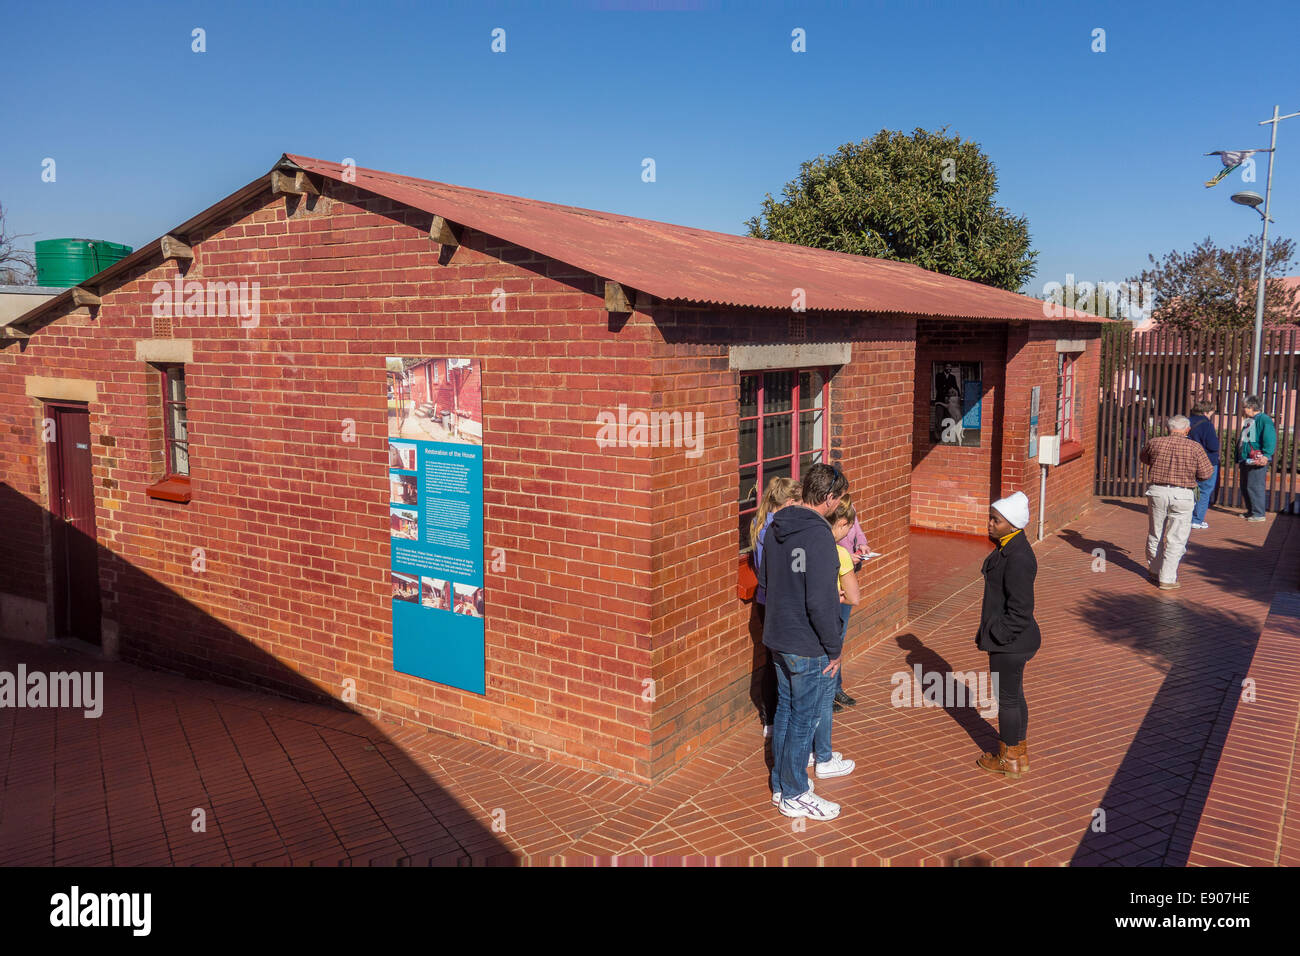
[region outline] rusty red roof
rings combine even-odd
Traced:
[[[971,318],[1038,320],[1047,318],[1042,300],[926,270],[915,265],[717,232],[446,184],[360,168],[350,171],[346,181],[341,164],[286,153],[286,159],[309,172],[342,181],[540,253],[664,300],[763,308],[790,309],[795,289],[804,289],[806,309],[887,312]],[[1063,310],[1065,319],[1105,321],[1086,313]]]
[[[1047,315],[1042,300],[930,271],[908,264],[711,231],[407,177],[286,153],[274,168],[300,167],[308,172],[344,182],[556,259],[662,300],[755,308],[790,309],[796,289],[803,289],[807,310],[897,313],[973,319],[1109,321],[1087,313],[1057,308]],[[269,180],[264,175],[167,233],[182,236],[269,190]],[[81,284],[95,288],[160,256],[160,236]],[[72,303],[72,288],[9,322],[15,327],[32,325],[44,317],[58,315]]]

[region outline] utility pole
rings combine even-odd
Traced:
[[[1257,289],[1254,343],[1252,354],[1251,394],[1259,395],[1259,375],[1265,293],[1265,284],[1270,200],[1271,196],[1271,178],[1276,147],[1278,124],[1285,119],[1300,116],[1300,111],[1279,117],[1279,107],[1275,105],[1272,118],[1259,122],[1259,125],[1271,124],[1272,127],[1264,207],[1262,215],[1263,221],[1261,244],[1260,269]]]

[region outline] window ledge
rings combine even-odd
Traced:
[[[187,503],[191,501],[191,482],[187,476],[170,476],[146,488],[146,493],[150,498],[181,503]]]
[[[1059,452],[1059,464],[1064,464],[1075,459],[1080,458],[1083,454],[1083,447],[1080,441],[1068,441],[1061,444]]]

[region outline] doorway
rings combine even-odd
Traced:
[[[52,605],[56,638],[74,638],[97,646],[101,646],[101,614],[98,569],[98,554],[88,408],[83,402],[46,402],[43,429],[47,450],[51,523],[51,549],[53,569]]]

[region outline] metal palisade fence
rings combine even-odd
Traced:
[[[1216,505],[1242,507],[1241,480],[1237,462],[1237,444],[1243,421],[1241,406],[1250,389],[1253,329],[1186,332],[1160,328],[1133,333],[1124,322],[1108,328],[1103,339],[1096,479],[1096,494],[1126,497],[1141,496],[1145,490],[1145,469],[1138,457],[1146,439],[1167,433],[1165,422],[1171,414],[1190,414],[1196,394],[1208,387],[1216,397],[1216,411],[1209,415],[1219,435],[1222,449]],[[1289,327],[1264,330],[1261,350],[1259,395],[1264,410],[1277,426],[1278,444],[1267,478],[1269,510],[1295,510],[1298,465],[1296,444],[1297,388],[1300,383],[1300,329]]]

